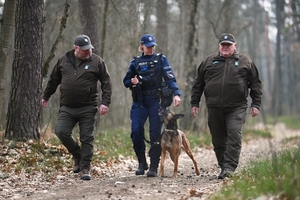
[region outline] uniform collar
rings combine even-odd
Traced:
[[[226,57],[221,56],[220,52],[218,52],[218,56],[216,57],[223,59],[228,59],[226,58],[233,59],[239,59],[239,55],[237,51],[235,50],[233,54],[229,57],[225,58]]]

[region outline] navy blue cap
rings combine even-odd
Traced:
[[[141,37],[141,44],[144,44],[146,47],[157,46],[154,36],[150,34],[145,34],[145,35]]]

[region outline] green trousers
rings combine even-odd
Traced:
[[[237,168],[241,151],[242,143],[242,128],[245,121],[246,116],[247,112],[247,106],[240,106],[242,107],[226,108],[208,108],[208,126],[209,126],[212,138],[212,143],[214,147],[214,151],[219,165],[222,169],[228,168],[234,171]]]
[[[55,133],[62,143],[68,150],[72,154],[74,158],[80,158],[80,166],[81,170],[86,169],[90,169],[90,164],[92,160],[93,152],[94,134],[93,136],[94,131],[95,117],[98,109],[94,106],[88,106],[77,108],[72,108],[64,106],[61,106],[57,123],[55,129]],[[79,132],[80,140],[80,144],[78,144],[72,136],[73,129],[77,123],[79,124],[80,134]]]

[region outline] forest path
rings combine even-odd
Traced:
[[[82,199],[95,200],[103,199],[118,200],[144,199],[167,200],[200,199],[205,199],[220,189],[220,187],[229,180],[218,180],[217,176],[221,170],[218,168],[213,149],[201,148],[194,149],[194,155],[200,169],[200,176],[195,174],[192,162],[185,152],[182,152],[179,159],[179,174],[177,179],[172,178],[173,168],[173,164],[170,158],[167,158],[165,165],[165,177],[159,177],[149,178],[145,175],[141,176],[134,175],[137,164],[136,159],[124,158],[120,163],[107,167],[103,166],[99,167],[93,167],[92,172],[101,171],[103,178],[94,178],[90,181],[81,181],[78,176],[70,172],[58,176],[52,183],[44,182],[39,179],[28,181],[22,184],[18,184],[10,188],[11,183],[0,182],[0,199],[17,199],[70,200]],[[270,154],[274,148],[278,149],[285,148],[290,144],[286,143],[282,143],[282,140],[289,137],[300,136],[300,130],[289,130],[285,128],[284,124],[278,124],[270,129],[273,139],[261,139],[251,140],[243,143],[239,167],[237,168],[237,172],[247,166],[249,160],[252,160],[259,156]],[[257,128],[265,128],[258,125]]]

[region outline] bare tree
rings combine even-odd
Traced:
[[[8,69],[11,64],[11,60],[10,59],[12,43],[13,38],[13,34],[15,18],[15,14],[16,0],[9,0],[11,1],[6,1],[5,5],[4,5],[2,22],[1,26],[0,39],[0,62],[2,65],[0,68],[0,130],[3,130],[4,120],[6,112],[4,104],[5,104],[5,90],[6,86],[7,74]]]
[[[96,2],[93,0],[79,0],[78,2],[80,19],[82,24],[81,31],[79,34],[85,34],[89,36],[92,42],[95,49],[93,49],[93,52],[99,55],[100,51],[98,28],[98,22],[97,24],[98,17],[98,13],[96,9]]]
[[[157,25],[156,34],[155,34],[158,45],[159,50],[163,53],[167,55],[168,55],[168,51],[167,53],[168,47],[167,43],[168,41],[168,18],[167,20],[168,12],[168,7],[167,0],[160,0],[156,2],[156,9],[157,15],[156,13],[157,19]]]
[[[186,86],[184,90],[183,103],[184,101],[183,107],[185,111],[189,113],[190,111],[190,93],[192,85],[193,78],[195,77],[195,71],[193,66],[197,66],[196,60],[198,53],[198,45],[199,41],[198,40],[197,33],[198,11],[198,6],[200,2],[200,0],[190,0],[189,15],[189,20],[187,26],[188,30],[187,43],[185,47],[186,51],[185,49],[186,66],[190,66],[191,67],[186,69],[186,78],[187,76],[186,82]],[[190,114],[185,116],[186,120],[182,121],[182,125],[184,129],[192,128],[191,127],[192,117]]]
[[[70,2],[67,0],[66,0],[64,12],[64,16],[60,18],[60,28],[58,36],[57,36],[55,41],[51,49],[50,54],[47,58],[44,65],[42,69],[42,77],[45,77],[47,75],[50,64],[55,55],[55,53],[57,49],[57,47],[62,38],[64,29],[66,28],[67,18],[68,20],[69,12]]]
[[[190,118],[189,97],[189,89],[185,87],[193,80],[196,68],[204,57],[218,50],[218,39],[221,33],[229,31],[235,35],[238,42],[238,51],[251,57],[259,68],[263,84],[263,105],[267,112],[274,110],[271,100],[278,102],[278,98],[270,88],[281,87],[282,91],[280,95],[284,98],[282,104],[283,114],[289,114],[291,102],[290,97],[294,97],[292,101],[296,108],[299,101],[299,91],[300,85],[299,64],[300,40],[299,33],[300,25],[299,21],[300,5],[299,0],[286,1],[282,15],[289,18],[281,27],[281,50],[282,84],[273,86],[277,81],[275,77],[275,64],[279,62],[275,59],[276,41],[274,37],[276,31],[275,2],[269,9],[261,4],[262,1],[236,0],[210,0],[198,1],[198,6],[195,16],[195,27],[194,33],[190,34],[190,8],[193,4],[191,0],[175,0],[171,1],[159,0],[150,1],[145,0],[112,1],[106,0],[94,1],[98,16],[95,23],[99,30],[97,37],[100,43],[100,56],[104,57],[112,75],[113,93],[110,114],[101,120],[101,124],[109,128],[122,127],[130,123],[129,114],[131,102],[131,95],[123,86],[122,80],[131,59],[138,54],[139,38],[146,33],[155,34],[158,44],[157,51],[166,54],[172,66],[182,93],[182,105],[178,109],[187,115],[179,122],[193,125],[186,125],[192,129],[196,128],[203,129],[206,111],[204,106],[205,98],[201,101],[199,117],[194,121]],[[74,37],[86,30],[80,22],[84,15],[78,14],[80,8],[77,4],[79,0],[70,1],[71,6],[67,25],[61,41],[58,45],[56,59],[72,46]],[[44,51],[48,54],[58,32],[58,19],[62,14],[64,1],[52,0],[46,2],[46,26]],[[51,121],[51,127],[56,120],[56,114],[51,115],[50,110],[57,112],[58,108],[59,94],[50,100],[52,104],[52,109],[44,110],[46,121]],[[295,81],[294,96],[286,94],[291,88],[286,85],[291,80]],[[191,46],[190,41],[198,43]],[[96,47],[95,40],[91,38]],[[196,54],[193,48],[197,49]]]
[[[290,1],[292,12],[293,25],[296,35],[298,36],[297,39],[299,42],[300,40],[300,13],[299,15],[300,9],[300,4],[299,0],[292,0]]]
[[[207,0],[207,7],[205,10],[206,16],[205,14],[206,19],[211,25],[213,31],[217,39],[220,35],[225,32],[231,33],[237,36],[241,33],[240,32],[244,30],[251,25],[251,20],[244,16],[245,12],[244,13],[244,9],[241,8],[241,3],[234,0],[224,0],[221,4],[219,1],[212,3],[211,1]]]
[[[15,53],[12,72],[10,101],[9,103],[7,117],[7,124],[5,132],[5,137],[9,139],[20,140],[25,141],[29,139],[39,139],[40,135],[39,131],[40,117],[41,85],[42,78],[41,73],[43,49],[44,8],[44,0],[34,0],[28,1],[18,0],[16,8],[15,37]]]
[[[300,83],[297,81],[300,80],[300,68],[298,63],[300,62],[299,54],[300,38],[300,3],[298,0],[292,0],[290,4],[292,12],[291,14],[292,16],[292,27],[290,31],[289,30],[290,35],[289,36],[290,40],[292,40],[290,45],[288,45],[290,51],[289,54],[291,57],[291,69],[290,78],[292,81],[292,91],[296,91],[293,93],[289,92],[289,96],[291,99],[289,105],[294,105],[291,109],[292,113],[295,114],[299,113],[300,109]]]
[[[106,37],[107,21],[108,10],[109,4],[109,0],[105,0],[105,4],[104,6],[102,25],[103,23],[102,29],[102,33],[101,35],[102,41],[105,41]],[[105,42],[101,42],[100,49],[100,54],[104,59],[105,47]]]
[[[277,29],[276,44],[276,54],[275,59],[276,57],[275,68],[275,79],[273,91],[274,97],[272,103],[274,111],[276,115],[281,116],[283,113],[282,107],[283,91],[283,87],[282,83],[283,83],[282,79],[281,52],[281,37],[282,27],[284,23],[283,13],[284,7],[284,0],[277,0],[275,1],[276,9],[276,25]]]
[[[266,79],[265,82],[264,86],[266,90],[265,91],[267,92],[264,92],[265,99],[266,101],[270,101],[272,88],[273,84],[273,77],[274,73],[273,72],[274,60],[272,55],[273,55],[270,38],[269,37],[269,31],[267,27],[268,26],[265,26],[264,31],[264,49],[266,57],[266,69],[267,67],[265,78]],[[270,19],[266,11],[263,14],[263,24],[269,25],[270,23]],[[264,106],[264,108],[268,107],[268,105],[266,106]]]

